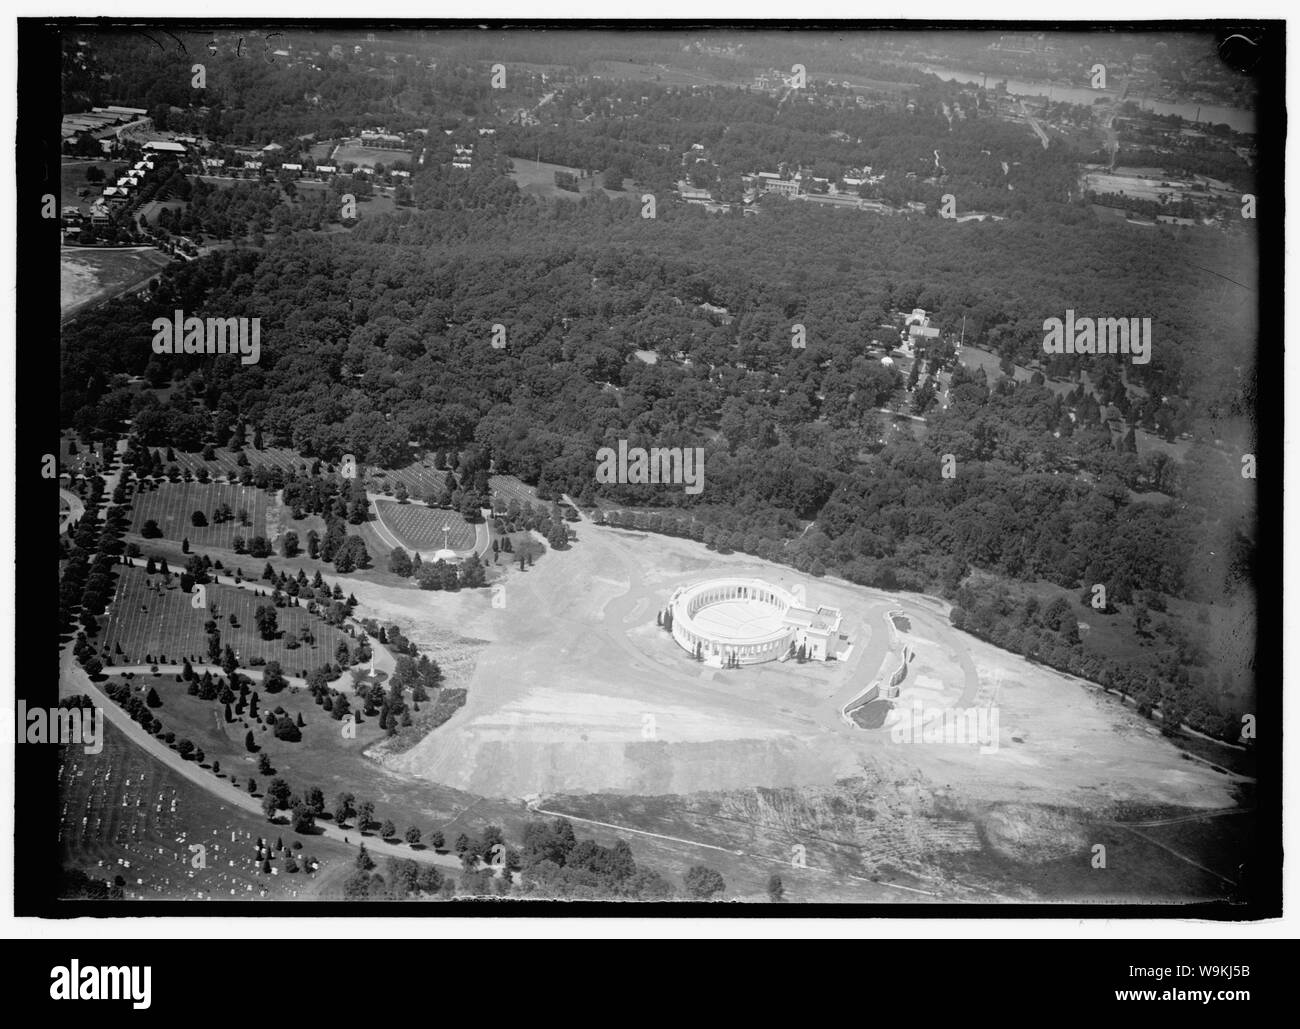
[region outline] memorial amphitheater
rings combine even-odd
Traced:
[[[748,665],[793,657],[801,646],[807,659],[823,661],[837,658],[849,642],[840,632],[842,617],[840,610],[823,606],[814,608],[806,606],[800,596],[760,579],[723,577],[677,588],[668,605],[672,636],[681,647],[711,666]]]

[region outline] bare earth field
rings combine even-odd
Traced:
[[[448,685],[468,688],[468,702],[451,720],[408,747],[372,740],[350,758],[372,770],[319,767],[310,775],[337,790],[356,782],[403,822],[472,824],[490,818],[515,833],[528,817],[569,816],[580,836],[629,841],[640,862],[674,876],[703,861],[723,873],[730,897],[761,900],[768,874],[779,872],[793,901],[1047,900],[1182,901],[1231,897],[1250,823],[1250,780],[1181,750],[1114,697],[950,629],[945,603],[923,596],[881,593],[735,555],[719,555],[696,543],[582,523],[571,551],[545,554],[530,569],[494,565],[494,590],[449,593],[396,586],[378,573],[347,577],[361,616],[392,622],[443,667]],[[656,625],[656,615],[677,585],[720,574],[760,576],[841,610],[853,647],[837,663],[775,663],[735,670],[710,669],[696,662]],[[979,739],[939,741],[899,734],[898,727],[916,703],[924,710],[982,710],[992,731]],[[905,650],[910,658],[901,691],[880,729],[861,730],[839,712],[880,676],[892,674]],[[1106,869],[1093,864],[1097,845],[1106,848]]]
[[[61,251],[60,264],[61,283],[60,304],[61,316],[65,319],[80,310],[117,292],[128,289],[151,278],[170,262],[171,258],[151,248],[138,248],[103,250],[87,248],[65,248]]]
[[[741,555],[718,556],[693,543],[659,536],[644,541],[635,534],[583,523],[573,551],[552,557],[505,581],[506,608],[466,604],[462,633],[494,642],[479,657],[468,704],[452,723],[394,761],[401,770],[484,794],[521,797],[553,792],[689,793],[697,790],[830,783],[871,766],[921,771],[929,777],[978,787],[981,797],[1069,802],[1100,793],[1110,800],[1222,807],[1233,801],[1220,775],[1184,760],[1148,726],[1111,701],[946,626],[946,607],[923,598],[905,599],[769,566]],[[655,615],[678,584],[723,573],[765,576],[788,588],[802,584],[810,601],[840,606],[855,646],[847,661],[826,664],[785,662],[734,670],[709,669],[697,663],[655,625]],[[958,744],[900,744],[842,721],[838,707],[872,683],[890,646],[885,612],[906,610],[912,624],[908,640],[919,653],[899,704],[971,705],[984,685],[997,686],[1002,738],[996,754]]]

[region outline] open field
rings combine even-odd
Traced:
[[[432,456],[424,455],[400,469],[385,469],[366,466],[364,472],[373,491],[391,494],[398,481],[405,482],[412,497],[422,498],[430,488],[441,488],[446,473],[435,468]],[[251,445],[252,435],[250,430],[249,443],[242,451],[248,462],[248,467],[254,470],[261,466],[295,472],[299,476],[309,476],[318,459],[305,457],[294,450],[281,446],[267,444],[259,449]],[[223,446],[214,447],[214,460],[204,460],[200,452],[173,451],[177,467],[195,474],[205,466],[212,477],[225,479],[232,471],[238,474],[241,469],[237,462],[239,451]],[[330,474],[337,466],[321,459],[318,474]],[[166,448],[151,448],[160,450],[166,464],[174,463],[166,459]]]
[[[94,199],[100,196],[104,187],[114,185],[114,169],[123,167],[127,162],[121,161],[82,160],[65,159],[60,162],[60,207],[65,209],[71,207],[85,207]],[[92,183],[86,179],[87,170],[92,167],[97,167],[104,175],[103,181]],[[84,197],[83,191],[88,191]]]
[[[62,474],[80,475],[86,472],[89,463],[99,468],[103,466],[103,444],[88,445],[77,439],[75,433],[66,430],[61,434],[58,456],[58,468]],[[77,453],[72,453],[72,447],[75,442]]]
[[[217,583],[206,584],[207,608],[192,608],[192,595],[180,592],[175,566],[171,587],[162,586],[160,575],[148,576],[141,567],[118,566],[119,579],[100,639],[115,664],[146,663],[146,655],[158,662],[161,654],[177,664],[186,656],[198,661],[208,661],[204,623],[211,619],[217,622],[223,646],[229,643],[243,664],[257,657],[279,661],[287,674],[299,674],[334,661],[338,641],[345,640],[352,649],[356,642],[345,632],[308,613],[305,600],[302,607],[276,608],[280,638],[262,641],[256,629],[255,608],[271,604],[269,583],[258,584],[266,596],[259,596],[253,590]],[[314,643],[300,639],[304,629],[311,633]],[[250,561],[260,572],[262,562]],[[230,616],[234,615],[238,625],[231,625]]]
[[[171,199],[173,200],[152,200],[140,206],[136,215],[144,219],[145,224],[152,227],[157,225],[159,215],[164,208],[170,210],[173,218],[187,209],[188,205],[186,201]]]
[[[403,162],[409,167],[415,159],[411,150],[392,150],[364,147],[359,144],[346,143],[339,146],[332,156],[331,163],[341,170],[346,162],[351,162],[359,166],[383,164],[386,168],[391,167],[398,162]]]
[[[159,450],[165,464],[175,463],[179,468],[196,473],[201,468],[206,467],[212,476],[225,478],[231,472],[239,473],[240,469],[237,463],[238,452],[226,447],[215,447],[213,460],[205,461],[200,452],[185,452],[174,450],[174,462],[166,459],[166,448],[150,448]],[[293,451],[285,448],[269,446],[258,449],[250,445],[243,449],[250,468],[256,470],[257,466],[277,467],[285,471],[292,469],[301,475],[307,475],[314,460],[305,458]]]
[[[107,249],[64,247],[60,253],[60,312],[63,320],[112,295],[145,283],[173,259],[150,247]]]
[[[80,746],[61,749],[59,851],[62,865],[110,882],[119,874],[126,882],[125,899],[182,899],[225,900],[321,898],[340,895],[343,881],[352,872],[354,853],[346,846],[324,838],[300,837],[219,800],[128,742],[114,727],[106,724],[104,749],[98,754],[86,754]],[[271,861],[277,874],[262,873],[256,855],[258,837],[268,837],[272,846],[280,836],[288,846],[301,840],[303,849],[293,852],[301,869],[309,855],[320,863],[319,869],[285,873],[281,854]],[[201,852],[205,868],[192,867]]]
[[[530,160],[512,155],[513,170],[510,176],[521,191],[530,195],[551,198],[559,197],[572,199],[589,194],[598,187],[609,197],[630,197],[631,193],[605,190],[596,184],[604,181],[600,175],[579,179],[577,193],[561,189],[555,185],[554,173],[558,171],[570,172],[581,177],[581,170],[561,165]]]
[[[434,457],[427,454],[403,469],[368,469],[368,487],[377,492],[391,495],[400,481],[405,485],[411,498],[423,499],[428,493],[440,491],[446,477],[446,472],[435,467]]]
[[[682,68],[661,64],[642,64],[625,61],[604,60],[592,62],[592,74],[605,78],[621,81],[635,81],[654,82],[663,86],[682,85],[725,85],[732,81],[692,69]]]
[[[475,528],[457,512],[424,506],[416,503],[400,504],[394,501],[379,500],[374,503],[377,518],[382,525],[387,528],[405,549],[425,551],[431,549],[441,549],[444,545],[443,526],[450,526],[451,531],[446,535],[447,543],[451,550],[466,551],[474,547],[476,539]]]
[[[768,872],[789,866],[789,843],[808,839],[809,861],[825,874],[803,885],[807,898],[856,895],[861,899],[920,899],[941,895],[1007,899],[1030,870],[1043,870],[1043,894],[1095,896],[1106,889],[1123,898],[1223,896],[1229,884],[1196,868],[1193,839],[1174,855],[1115,831],[1135,863],[1105,883],[1087,879],[1088,840],[1134,805],[1189,814],[1233,806],[1246,782],[1183,753],[1119,701],[950,628],[941,601],[865,590],[833,579],[816,579],[739,555],[722,556],[685,541],[583,524],[575,548],[505,579],[505,609],[445,596],[380,596],[359,585],[361,604],[383,603],[387,616],[415,632],[429,606],[458,612],[460,632],[491,641],[476,661],[466,708],[449,724],[409,750],[383,758],[390,770],[494,797],[539,797],[540,809],[609,821],[657,867],[704,860],[757,889]],[[654,625],[674,586],[719,574],[752,574],[806,590],[809,601],[840,606],[854,647],[847,660],[825,664],[772,663],[739,670],[704,669]],[[904,642],[914,655],[891,721],[914,706],[998,712],[991,741],[907,743],[886,729],[863,731],[839,716],[839,709],[888,668]],[[888,611],[902,614],[892,642]]]
[[[512,499],[518,500],[521,504],[526,502],[536,504],[541,503],[535,489],[513,476],[495,475],[489,478],[489,487],[492,494],[497,497],[507,506]]]
[[[147,520],[155,520],[164,537],[176,540],[188,538],[194,551],[209,547],[231,548],[235,535],[242,535],[246,540],[266,534],[267,493],[252,486],[245,487],[226,483],[163,482],[154,489],[137,491],[131,502],[132,520],[130,531],[141,533]],[[218,525],[212,517],[221,503],[228,504],[236,517]],[[202,511],[209,524],[198,528],[190,522],[194,511]],[[238,514],[242,511],[248,512],[248,525],[242,524]]]
[[[227,725],[222,704],[187,694],[186,684],[175,682],[175,675],[145,675],[130,680],[142,692],[153,686],[164,703],[155,711],[167,730],[190,740],[205,753],[205,763],[220,762],[223,790],[246,792],[249,778],[256,780],[259,797],[274,776],[282,778],[298,793],[316,785],[322,789],[329,812],[339,792],[353,792],[359,801],[374,801],[376,822],[392,819],[401,834],[412,824],[426,833],[440,828],[450,843],[458,833],[486,823],[461,818],[479,798],[427,784],[412,790],[364,754],[387,736],[375,718],[364,716],[355,724],[355,738],[346,736],[331,715],[323,710],[306,691],[293,687],[272,695],[254,685],[259,694],[258,715],[280,708],[292,719],[303,716],[302,740],[292,743],[277,739],[268,727],[249,718],[247,709]],[[523,805],[484,806],[475,813],[500,819],[503,813],[522,817]],[[261,823],[269,836],[293,836],[287,826]],[[257,762],[264,752],[274,768],[273,777],[257,772]],[[250,754],[245,745],[245,735],[251,728],[259,751]],[[346,692],[355,713],[362,707],[350,690]],[[377,826],[364,834],[368,839],[377,836]],[[314,848],[318,840],[306,838],[305,847]],[[354,845],[363,835],[353,832],[351,839]]]

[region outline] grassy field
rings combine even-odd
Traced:
[[[148,247],[118,250],[66,247],[60,253],[60,312],[63,319],[114,294],[140,284],[153,277],[173,259]]]
[[[60,436],[58,456],[58,467],[61,473],[78,475],[84,473],[88,460],[93,460],[98,467],[103,467],[103,444],[95,445],[93,449],[78,439],[74,433],[65,430]],[[71,453],[71,444],[76,441],[77,453]]]
[[[408,150],[392,150],[367,148],[359,145],[343,144],[334,153],[331,163],[341,170],[343,165],[350,161],[357,165],[371,165],[382,164],[389,168],[398,162],[405,162],[409,167],[415,158],[413,152]]]
[[[188,202],[180,200],[151,200],[140,207],[136,214],[144,218],[148,226],[153,227],[157,225],[159,213],[165,208],[170,210],[173,218],[177,215],[182,213],[188,208]]]
[[[256,449],[250,445],[243,450],[250,467],[255,470],[258,466],[277,467],[285,471],[292,469],[301,474],[307,474],[312,464],[312,459],[304,458],[295,451],[273,446]],[[237,457],[239,452],[225,447],[215,447],[213,460],[205,461],[200,453],[188,453],[174,450],[175,464],[183,470],[188,470],[196,474],[200,468],[206,468],[213,477],[226,477],[232,471],[238,473]],[[151,448],[158,449],[166,464],[173,463],[166,459],[166,448]]]
[[[65,160],[60,162],[60,207],[65,208],[76,206],[86,206],[96,197],[100,196],[104,187],[114,183],[114,170],[123,166],[124,161]],[[104,176],[103,181],[92,183],[86,179],[87,170],[92,167],[100,168]],[[83,197],[82,191],[88,191]]]
[[[535,489],[513,476],[494,475],[489,479],[489,487],[494,497],[498,497],[506,506],[512,498],[519,500],[521,504],[527,502],[535,504],[542,503],[539,499]]]
[[[641,64],[624,61],[598,61],[592,63],[592,73],[602,77],[623,81],[636,81],[655,82],[665,86],[680,85],[724,85],[731,81],[698,71],[659,64]]]
[[[443,526],[450,526],[447,545],[454,550],[467,550],[473,548],[476,538],[475,529],[457,512],[415,504],[402,504],[381,500],[375,502],[376,514],[379,520],[397,539],[402,546],[416,550],[441,549],[444,544]]]
[[[381,192],[377,186],[371,196],[356,196],[356,216],[358,221],[393,213],[398,207],[392,195],[387,192]],[[298,196],[304,196],[323,193],[330,188],[329,182],[317,182],[313,179],[301,179],[293,184],[298,190]],[[345,231],[342,226],[331,223],[326,227],[326,231]]]
[[[86,754],[81,747],[61,748],[59,849],[63,868],[77,868],[94,878],[112,881],[119,874],[126,880],[126,899],[303,899],[337,895],[353,869],[354,852],[345,845],[320,837],[304,839],[217,799],[128,742],[115,728],[106,724],[104,748],[100,754]],[[287,875],[278,854],[271,861],[279,874],[262,874],[256,855],[258,837],[267,837],[272,847],[280,836],[288,846],[300,838],[304,848],[294,852],[301,868],[309,855],[317,859],[320,868]],[[195,869],[192,862],[201,853],[206,867]],[[202,852],[189,849],[195,844],[204,847]]]
[[[170,587],[161,586],[161,575],[150,576],[140,567],[118,567],[118,583],[99,639],[115,665],[145,663],[147,656],[157,662],[163,654],[174,664],[186,657],[207,662],[207,639],[203,626],[209,619],[217,621],[223,645],[230,644],[243,664],[257,657],[279,661],[287,674],[299,675],[335,660],[335,650],[342,639],[353,649],[356,643],[349,634],[308,613],[305,600],[301,606],[276,609],[280,638],[262,641],[256,629],[255,608],[269,603],[270,584],[260,583],[259,588],[268,596],[259,596],[253,590],[211,582],[206,587],[207,608],[197,609],[192,606],[193,595],[181,593],[176,574]],[[304,628],[311,634],[313,642],[301,640]],[[252,562],[260,573],[262,562]],[[237,624],[230,624],[232,614]]]
[[[370,482],[369,487],[374,491],[391,495],[399,482],[404,483],[411,497],[422,499],[431,491],[440,491],[446,477],[446,472],[435,467],[434,457],[427,454],[415,462],[401,469],[376,469],[368,470]]]
[[[165,537],[176,540],[188,538],[193,548],[214,547],[231,549],[234,536],[241,535],[247,540],[267,533],[266,521],[267,493],[252,486],[245,487],[226,483],[164,482],[155,489],[138,491],[132,501],[132,532],[141,533],[147,520],[154,520]],[[228,504],[236,517],[220,524],[214,523],[213,514],[221,503]],[[198,528],[190,523],[194,511],[202,511],[210,523]],[[242,524],[238,516],[241,510],[248,513],[248,524]]]
[[[260,728],[245,713],[226,725],[221,704],[189,695],[185,685],[175,682],[175,675],[137,676],[131,681],[145,691],[153,685],[164,703],[156,711],[166,729],[192,741],[204,751],[206,761],[218,760],[224,776],[238,780],[238,789],[245,790],[249,777],[255,778],[261,794],[270,778],[257,772],[258,754],[265,753],[278,775],[299,792],[318,785],[324,793],[330,810],[339,791],[354,792],[358,801],[373,800],[378,823],[391,818],[402,834],[412,823],[426,833],[441,828],[449,845],[466,826],[483,824],[481,816],[490,812],[477,806],[471,823],[459,818],[478,798],[425,781],[417,783],[393,774],[366,757],[364,751],[386,737],[376,718],[362,716],[353,738],[345,735],[341,727],[306,691],[292,687],[274,695],[259,689],[259,714],[281,707],[290,718],[303,717],[302,740],[295,744],[277,739],[263,721]],[[260,753],[250,754],[245,747],[245,735],[251,729]],[[267,830],[289,836],[287,827],[266,826]],[[355,713],[360,707],[354,695],[347,695]],[[431,693],[429,705],[437,699]]]
[[[536,196],[549,198],[562,197],[573,199],[581,195],[588,195],[599,188],[609,197],[630,196],[630,193],[605,190],[596,184],[603,181],[601,176],[580,179],[577,193],[561,189],[555,185],[554,174],[559,170],[581,176],[581,170],[557,164],[529,160],[518,157],[512,157],[513,170],[511,175],[521,192]]]

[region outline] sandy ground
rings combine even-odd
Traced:
[[[81,308],[142,283],[155,275],[170,262],[170,258],[149,247],[104,249],[66,247],[62,249],[60,257],[60,313],[65,318]]]
[[[404,753],[383,757],[390,769],[489,796],[520,798],[557,793],[679,794],[756,787],[816,786],[859,775],[872,780],[921,780],[989,802],[1100,805],[1126,800],[1210,808],[1230,805],[1232,779],[1184,757],[1147,723],[1110,698],[949,628],[945,605],[931,598],[880,593],[835,580],[818,579],[741,555],[718,555],[696,543],[582,524],[572,551],[547,555],[525,574],[512,569],[504,585],[505,606],[493,608],[487,595],[388,590],[359,582],[355,591],[365,611],[398,622],[418,642],[431,642],[463,667],[469,702],[452,720]],[[737,670],[710,669],[698,664],[655,625],[655,617],[677,585],[720,574],[753,574],[805,592],[809,601],[841,607],[855,646],[847,660],[825,664],[774,663]],[[898,707],[985,709],[997,737],[938,742],[858,729],[841,718],[839,708],[886,670],[893,671],[903,642],[915,653]],[[886,620],[889,610],[906,613],[911,627],[894,637]]]

